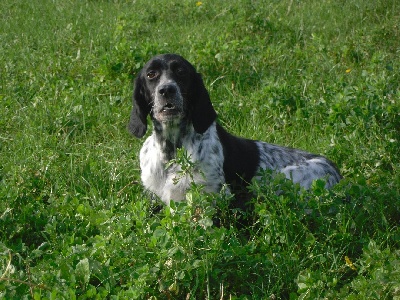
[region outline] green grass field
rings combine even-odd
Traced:
[[[0,219],[0,299],[400,299],[400,3],[396,0],[318,0],[146,1],[2,0],[0,4]],[[153,214],[150,197],[141,187],[138,153],[143,141],[131,137],[126,129],[131,107],[132,81],[139,69],[154,55],[168,52],[179,53],[192,62],[202,74],[222,125],[235,134],[323,154],[335,161],[345,179],[331,191],[325,191],[317,181],[309,193],[299,193],[297,187],[280,178],[265,183],[253,182],[254,223],[241,231],[234,225],[241,212],[225,210],[227,195],[204,195],[198,186],[189,191],[190,202],[176,205],[174,215],[166,208]],[[223,227],[215,227],[210,221],[222,210]],[[210,205],[216,199],[218,207]]]

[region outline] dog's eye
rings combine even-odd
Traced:
[[[152,70],[147,73],[147,78],[152,79],[153,79],[157,76],[157,72]]]
[[[186,74],[185,69],[181,68],[179,68],[175,71],[178,76],[184,76]]]

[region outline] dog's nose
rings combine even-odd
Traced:
[[[159,94],[165,97],[170,97],[175,95],[177,91],[176,86],[172,84],[163,84],[159,89]]]

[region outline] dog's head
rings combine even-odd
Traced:
[[[207,91],[202,80],[201,76],[190,63],[180,56],[175,54],[164,54],[152,58],[143,68],[136,77],[133,98],[133,106],[128,127],[129,131],[138,138],[142,137],[146,133],[147,127],[147,117],[149,114],[154,122],[169,124],[184,121],[192,124],[196,132],[203,134],[216,118],[216,113],[212,105]]]

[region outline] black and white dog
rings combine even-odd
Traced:
[[[140,152],[141,179],[145,187],[159,197],[164,203],[169,204],[171,200],[180,201],[185,199],[185,194],[192,181],[203,186],[206,192],[219,192],[225,183],[229,187],[246,185],[262,168],[285,174],[287,178],[307,189],[311,186],[313,180],[322,178],[326,181],[326,188],[330,188],[341,179],[341,175],[333,163],[324,157],[299,150],[237,137],[227,132],[216,121],[217,115],[212,105],[207,91],[200,75],[191,64],[179,55],[165,54],[154,57],[145,65],[136,78],[133,99],[133,107],[128,128],[132,134],[139,138],[143,137],[147,129],[147,116],[150,115],[153,125],[153,132],[146,140]],[[173,162],[178,148],[184,148],[196,167],[193,175],[179,176],[180,165]]]

